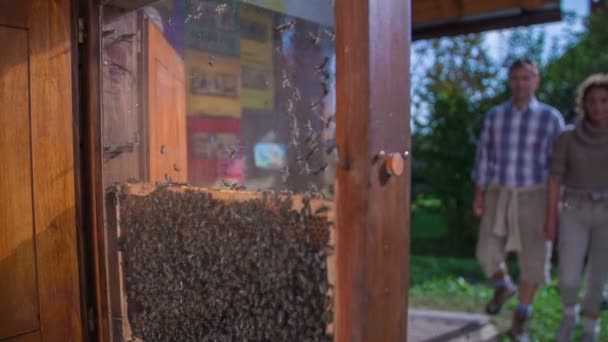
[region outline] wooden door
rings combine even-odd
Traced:
[[[185,107],[185,74],[183,60],[177,53],[152,21],[147,21],[147,42],[146,46],[148,69],[147,96],[148,120],[150,181],[165,181],[165,175],[169,177],[174,181],[187,182],[186,116]]]
[[[73,130],[72,91],[72,75],[71,4],[69,0],[48,1],[44,0],[14,1],[0,0],[0,39],[4,48],[0,56],[0,183],[0,341],[82,341],[77,243]]]

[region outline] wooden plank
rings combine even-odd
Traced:
[[[530,10],[523,13],[516,13],[498,18],[489,16],[489,17],[476,20],[458,21],[452,21],[426,27],[414,27],[412,31],[413,40],[428,39],[452,36],[463,34],[473,33],[519,26],[527,26],[536,24],[553,22],[561,20],[562,14],[559,8],[554,9]]]
[[[429,1],[413,0],[413,12],[412,20],[414,25],[427,25],[436,24],[442,22],[453,22],[465,17],[482,15],[486,17],[491,17],[501,12],[510,10],[519,15],[521,10],[532,10],[539,11],[545,6],[551,4],[559,5],[559,1],[553,0],[496,0],[492,1],[474,0],[435,0]]]
[[[38,313],[38,296],[34,239],[34,222],[33,213],[30,127],[28,57],[28,35],[26,30],[0,26],[0,41],[11,47],[0,55],[0,151],[3,161],[0,165],[0,270],[0,326],[0,340],[6,338],[31,331],[39,328]]]
[[[512,9],[516,9],[520,8],[519,0],[495,0],[491,1],[469,0],[461,0],[463,11],[463,15],[467,16],[474,15],[482,14],[486,14],[497,11]]]
[[[119,339],[126,341],[132,340],[132,329],[128,317],[128,309],[124,273],[123,253],[119,249],[118,241],[126,233],[121,229],[120,220],[120,201],[115,193],[109,192],[106,196],[105,204],[107,221],[105,229],[106,233],[105,237],[106,253],[106,266],[109,271],[108,278],[108,287],[110,290],[107,294],[109,298],[109,314],[112,318],[111,331],[114,340]]]
[[[89,246],[93,261],[92,265],[89,265],[94,285],[95,307],[94,317],[96,321],[94,326],[97,341],[113,341],[109,326],[109,317],[107,271],[105,261],[104,214],[104,197],[102,168],[103,164],[102,149],[102,119],[100,110],[101,106],[101,67],[102,63],[101,42],[101,7],[93,1],[79,1],[81,12],[87,24],[85,30],[87,38],[82,52],[84,64],[83,83],[86,90],[83,94],[84,110],[81,132],[83,136],[83,179],[85,204],[83,208],[85,219],[85,226],[88,226],[92,237]]]
[[[137,18],[137,12],[124,14],[103,25],[103,32],[107,33],[102,37],[103,55],[103,129],[104,159],[103,180],[106,185],[116,182],[124,182],[131,178],[144,179],[144,171],[143,167],[144,157],[143,149],[144,133],[142,129],[142,109],[139,87],[143,87],[143,80],[140,73],[141,60],[138,51],[140,35]],[[118,39],[129,35],[136,35],[130,39]]]
[[[3,342],[38,342],[42,341],[40,331],[33,331],[35,332],[28,333],[14,337],[7,339],[8,340],[3,340]]]
[[[209,193],[214,199],[228,203],[235,202],[241,202],[251,200],[258,200],[264,198],[264,193],[255,191],[243,191],[216,189],[182,186],[169,187],[173,191],[180,192],[189,191],[197,191]],[[143,183],[137,184],[127,184],[125,191],[126,195],[137,196],[146,196],[150,194],[156,189],[155,185]],[[314,212],[321,207],[326,206],[331,209],[333,207],[333,203],[329,200],[318,198],[312,198],[310,201],[311,210]],[[292,200],[292,210],[300,211],[304,207],[303,200],[303,195],[295,194],[290,196]],[[286,199],[288,195],[277,195],[282,199]]]
[[[40,319],[43,341],[78,341],[83,339],[80,302],[75,203],[75,191],[72,89],[72,63],[71,0],[29,0],[30,57],[32,136],[32,151],[36,238],[37,263],[40,301]]]
[[[380,164],[372,165],[372,157],[382,149],[387,152],[401,152],[409,147],[409,60],[410,2],[397,0],[379,2],[372,0],[336,0],[336,16],[337,86],[336,140],[340,149],[340,167],[337,172],[336,193],[336,258],[337,270],[336,301],[336,341],[405,341],[407,328],[408,255],[408,206],[409,174],[387,179],[382,177]]]
[[[27,1],[0,0],[0,25],[4,25],[22,28],[28,28],[28,12]]]
[[[108,0],[106,6],[112,6],[126,11],[129,10],[135,10],[142,7],[147,5],[151,5],[158,1],[159,0]]]
[[[150,177],[149,181],[164,181],[166,175],[175,181],[183,182],[187,181],[187,158],[185,90],[185,73],[183,61],[153,22],[147,21],[147,33],[148,41],[146,45],[148,57],[148,106],[148,130]]]

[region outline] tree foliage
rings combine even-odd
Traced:
[[[575,116],[575,94],[577,86],[590,74],[601,72],[608,73],[608,55],[606,51],[608,47],[608,7],[588,18],[585,23],[585,28],[582,33],[572,35],[569,40],[570,47],[563,55],[555,57],[542,71],[542,81],[539,93],[544,100],[557,108],[571,121]]]

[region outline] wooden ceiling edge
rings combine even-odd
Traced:
[[[536,10],[521,10],[520,12],[498,17],[484,16],[476,19],[469,17],[462,18],[454,21],[447,21],[432,23],[434,24],[414,25],[412,32],[412,40],[432,39],[436,38],[454,36],[471,33],[478,33],[486,31],[522,26],[527,26],[546,23],[561,21],[564,16],[560,8],[551,8]]]

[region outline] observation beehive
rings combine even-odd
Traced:
[[[114,280],[120,289],[112,300],[113,320],[120,320],[122,324],[115,324],[115,334],[121,336],[123,340],[166,341],[331,341],[332,299],[331,231],[333,211],[329,201],[304,195],[293,195],[225,190],[210,190],[186,187],[162,187],[138,184],[111,187],[107,195],[108,226],[114,239],[109,241],[109,265],[117,276]]]

